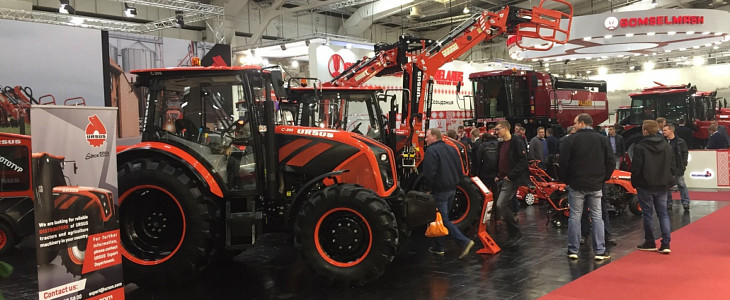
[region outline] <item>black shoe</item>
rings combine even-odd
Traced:
[[[657,250],[656,245],[654,242],[649,242],[647,241],[637,246],[638,249],[644,251],[655,251]]]
[[[683,206],[684,210],[690,210],[690,208],[689,204],[684,204]]]
[[[617,244],[616,240],[614,239],[606,238],[605,242],[605,246],[616,246]]]
[[[610,253],[606,252],[598,254],[597,253],[594,257],[594,259],[598,261],[602,261],[611,258]]]
[[[521,233],[518,233],[514,236],[509,238],[509,240],[505,243],[504,248],[511,248],[519,246],[519,242],[521,241],[522,235]]]
[[[671,252],[670,248],[671,247],[667,246],[662,245],[659,249],[658,252],[664,254],[670,254]]]

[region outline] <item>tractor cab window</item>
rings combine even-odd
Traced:
[[[475,118],[524,117],[529,109],[529,93],[525,77],[499,76],[489,76],[476,79],[472,81],[474,93]]]
[[[4,161],[4,163],[0,164],[0,190],[7,192],[16,191],[26,191],[30,189],[30,181],[29,150],[26,146],[5,146],[0,148],[0,156]]]
[[[252,121],[261,117],[256,112],[261,111],[257,106],[263,106],[263,89],[252,82],[252,89],[246,89],[239,75],[230,77],[178,78],[163,80],[159,83],[166,88],[156,92],[156,105],[154,113],[154,127],[160,129],[151,137],[176,145],[190,152],[196,158],[206,162],[231,191],[244,190],[256,191],[256,175],[255,153],[253,148]]]

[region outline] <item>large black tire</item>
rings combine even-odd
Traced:
[[[450,208],[449,215],[450,221],[457,226],[462,233],[470,232],[479,221],[484,198],[477,185],[471,181],[469,177],[462,177],[457,187],[455,197]]]
[[[607,184],[605,189],[606,193],[603,196],[603,200],[607,203],[611,205],[615,208],[617,214],[624,210],[627,205],[628,207],[628,200],[627,196],[626,191],[622,186],[615,184]]]
[[[6,253],[16,245],[19,239],[16,235],[8,225],[0,221],[0,256]]]
[[[637,216],[641,216],[642,214],[641,208],[639,202],[638,195],[636,194],[635,193],[629,201],[629,209],[633,214]]]
[[[294,225],[295,245],[303,258],[313,269],[329,283],[337,283],[345,285],[363,285],[379,278],[384,272],[387,266],[394,258],[398,245],[398,228],[395,217],[384,200],[368,189],[352,184],[340,184],[328,187],[314,194],[302,205]]]
[[[119,218],[125,280],[147,287],[179,286],[189,282],[212,261],[221,244],[218,240],[221,233],[220,222],[221,214],[219,206],[211,195],[202,189],[202,184],[180,167],[162,158],[135,159],[118,167],[119,194]]]

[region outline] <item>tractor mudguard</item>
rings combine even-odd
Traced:
[[[633,194],[637,194],[636,190],[631,183],[631,172],[620,170],[614,170],[610,179],[604,183],[618,185],[624,188],[628,193]]]
[[[118,146],[117,160],[120,165],[124,162],[134,158],[138,158],[150,155],[150,152],[167,157],[178,163],[195,175],[200,182],[204,183],[206,188],[214,195],[223,199],[223,191],[220,184],[211,172],[203,164],[203,163],[185,151],[169,144],[157,142],[143,142],[120,149]]]

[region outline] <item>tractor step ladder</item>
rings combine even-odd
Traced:
[[[482,218],[481,218],[478,230],[478,236],[480,240],[484,247],[475,252],[478,254],[495,254],[502,250],[501,249],[488,233],[486,229],[491,216],[491,212],[493,205],[493,193],[489,193],[485,198],[482,207]]]

